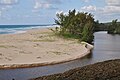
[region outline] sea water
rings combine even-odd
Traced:
[[[48,25],[0,25],[0,34],[11,34],[22,33],[26,32],[26,30],[34,29],[41,28],[54,27],[54,25],[50,24]]]

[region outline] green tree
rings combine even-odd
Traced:
[[[117,33],[116,30],[118,26],[117,21],[117,19],[113,20],[112,21],[112,22],[108,29],[108,33],[110,34],[114,34]]]
[[[90,43],[94,37],[93,36],[94,23],[95,23],[94,19],[92,14],[88,13],[90,14],[82,12],[80,12],[76,13],[76,12],[75,8],[74,10],[69,10],[68,14],[60,13],[56,15],[57,17],[57,19],[55,19],[55,23],[60,26],[59,32],[57,28],[57,30],[60,35],[64,36],[69,35],[71,37],[81,39],[83,41],[89,42]]]
[[[86,42],[91,43],[92,42],[94,37],[93,35],[93,31],[94,27],[93,29],[93,23],[89,22],[87,23],[86,23],[82,33],[82,37],[81,40]]]

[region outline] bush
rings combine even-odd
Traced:
[[[69,10],[68,14],[60,13],[56,14],[57,18],[56,20],[55,18],[55,23],[60,26],[59,29],[56,30],[56,32],[65,37],[77,38],[83,41],[90,42],[88,43],[92,42],[93,38],[94,38],[93,33],[94,26],[93,25],[95,22],[92,14],[88,13],[90,14],[82,12],[77,12],[77,14],[75,8],[74,10],[70,11],[72,10]]]

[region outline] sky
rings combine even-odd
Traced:
[[[99,22],[109,22],[113,20],[113,19],[117,19],[120,20],[120,0],[0,0],[0,23],[1,25],[16,24],[49,24],[54,24],[54,20],[56,17],[56,13],[62,12],[66,13],[70,10],[76,9],[77,11],[82,12],[88,12],[93,14],[95,19],[95,20],[99,20]]]

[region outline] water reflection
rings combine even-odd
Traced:
[[[18,69],[4,70],[0,70],[0,80],[12,80],[14,78],[16,80],[26,80],[28,79],[37,77],[47,75],[58,73],[60,73],[74,68],[83,66],[94,63],[107,60],[114,59],[120,59],[120,45],[119,40],[120,42],[120,36],[118,35],[110,35],[106,33],[108,32],[97,32],[93,35],[95,35],[94,44],[94,48],[91,54],[88,55],[81,59],[75,60],[70,62],[54,65],[42,67],[28,68],[22,69]]]

